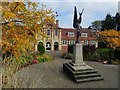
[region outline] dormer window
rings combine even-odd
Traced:
[[[81,33],[81,37],[87,37],[87,33]]]

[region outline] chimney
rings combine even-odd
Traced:
[[[56,26],[59,26],[59,20],[56,20]]]

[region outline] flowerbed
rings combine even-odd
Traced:
[[[3,82],[2,87],[5,88],[10,88],[19,87],[19,86],[12,84],[14,83],[16,83],[12,81],[14,77],[13,77],[15,73],[25,67],[27,67],[33,64],[35,64],[45,62],[52,60],[53,60],[53,56],[52,58],[51,56],[46,54],[42,55],[39,55],[39,53],[34,52],[36,53],[30,53],[24,54],[19,58],[15,58],[11,57],[13,58],[9,57],[5,58],[4,59],[2,63],[3,68],[2,72],[3,70],[2,75],[2,84]]]

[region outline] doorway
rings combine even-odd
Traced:
[[[54,50],[57,51],[59,50],[58,42],[55,42],[54,45]]]
[[[52,43],[48,42],[46,44],[46,50],[51,50],[51,44]]]

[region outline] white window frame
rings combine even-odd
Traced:
[[[88,40],[84,40],[84,45],[88,45]]]
[[[91,45],[95,45],[95,41],[93,40],[91,40]]]
[[[68,32],[68,37],[74,37],[74,32]]]
[[[74,44],[74,40],[70,40],[70,44]]]
[[[87,33],[81,33],[81,37],[88,37]]]
[[[66,40],[62,40],[62,44],[64,45],[68,44],[68,41]]]

